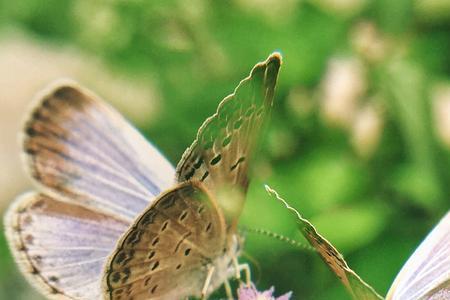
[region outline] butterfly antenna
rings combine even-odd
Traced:
[[[246,228],[242,231],[246,232],[258,234],[270,237],[289,244],[295,247],[305,250],[309,251],[316,252],[316,249],[308,244],[302,243],[277,233],[273,232],[269,230],[258,228]]]

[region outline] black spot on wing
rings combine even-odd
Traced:
[[[232,171],[238,167],[238,165],[245,161],[245,157],[240,157],[235,164],[231,166],[230,171]]]
[[[222,147],[225,147],[230,144],[231,140],[231,135],[228,136],[224,139],[222,143]]]
[[[222,158],[221,154],[219,154],[213,158],[210,162],[211,165],[215,165],[220,162],[221,158]]]

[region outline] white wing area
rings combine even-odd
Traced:
[[[117,112],[92,93],[69,81],[57,83],[37,97],[37,103],[25,125],[23,145],[27,160],[26,166],[37,183],[43,188],[43,192],[52,196],[58,200],[69,202],[119,217],[130,223],[156,196],[173,185],[175,178],[175,172],[173,167],[154,146],[149,143]]]
[[[27,169],[38,186],[38,191],[20,196],[10,207],[5,218],[6,237],[17,263],[28,280],[50,299],[99,299],[101,295],[101,283],[103,268],[108,256],[114,249],[119,238],[128,228],[136,217],[162,192],[174,184],[175,174],[174,167],[117,112],[92,93],[71,82],[59,82],[39,95],[37,101],[26,122],[23,134],[23,146]]]
[[[391,300],[396,300],[437,299],[450,299],[450,212],[447,213],[416,250],[403,267],[397,276],[388,293],[386,299]]]
[[[30,283],[50,299],[99,299],[101,294],[101,286],[102,270],[108,256],[124,231],[128,228],[128,224],[109,216],[73,204],[61,202],[41,194],[31,192],[18,197],[18,198],[9,209],[5,217],[5,223],[6,235],[12,252],[21,270]]]

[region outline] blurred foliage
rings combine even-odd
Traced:
[[[97,56],[109,66],[112,72],[153,81],[162,96],[161,111],[140,130],[175,164],[194,137],[197,129],[205,118],[213,113],[220,99],[229,94],[255,63],[264,59],[274,50],[282,51],[284,58],[272,117],[258,156],[248,202],[240,223],[244,226],[268,229],[301,240],[277,203],[272,203],[263,188],[263,183],[269,183],[307,217],[345,254],[350,266],[383,295],[401,266],[430,229],[450,206],[450,151],[445,129],[443,137],[436,134],[440,125],[435,116],[433,91],[437,84],[450,85],[450,2],[446,0],[391,1],[345,0],[276,1],[272,0],[192,1],[50,0],[0,1],[0,34],[17,28],[51,45],[70,45]],[[260,289],[275,285],[278,292],[294,290],[294,299],[348,299],[345,291],[316,255],[269,238],[247,233],[245,252],[252,264],[254,279]],[[0,240],[0,299],[26,299],[23,280],[19,278],[2,236]],[[361,114],[365,107],[372,114]]]

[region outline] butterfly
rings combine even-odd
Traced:
[[[445,215],[414,252],[398,274],[389,290],[385,299],[390,300],[416,300],[420,299],[435,300],[439,300],[450,299],[450,210]],[[268,186],[266,186],[266,190],[284,204],[288,210],[292,212],[296,219],[299,228],[302,234],[315,249],[322,259],[345,286],[353,299],[364,300],[375,300],[384,299],[368,284],[361,279],[349,266],[337,249],[318,232],[316,228],[295,209],[288,204],[285,200],[281,198],[277,192]]]
[[[246,266],[237,264],[241,241],[236,229],[238,218],[243,206],[248,185],[249,162],[255,151],[258,137],[272,106],[277,78],[281,62],[281,54],[273,53],[264,62],[258,63],[232,93],[220,103],[215,114],[206,120],[199,129],[195,140],[183,155],[176,169],[117,112],[93,93],[70,81],[57,83],[39,94],[25,124],[22,141],[25,165],[38,189],[17,197],[5,215],[6,236],[12,253],[22,272],[30,283],[50,299],[178,299],[190,296],[205,297]]]

